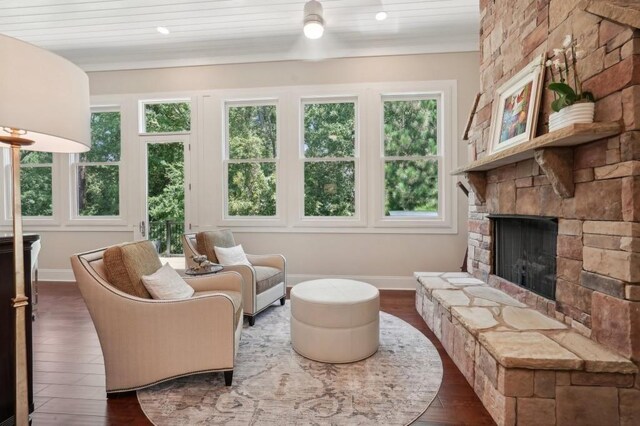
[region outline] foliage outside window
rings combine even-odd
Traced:
[[[355,102],[311,103],[304,103],[304,134],[303,143],[304,165],[304,216],[327,217],[343,217],[354,216],[356,192],[355,185],[355,155],[356,149]]]
[[[22,150],[20,154],[21,171],[20,169],[22,214],[23,216],[42,217],[48,217],[53,215],[52,176],[53,153],[30,151]]]
[[[164,103],[144,103],[144,133],[161,133],[184,132],[189,132],[191,124],[191,106],[189,102],[168,102]]]
[[[383,102],[384,126],[384,171],[385,199],[384,212],[385,216],[405,217],[410,216],[437,216],[439,211],[439,182],[438,178],[439,158],[438,129],[438,100],[431,98],[405,100],[387,100]]]
[[[77,212],[79,216],[118,216],[120,212],[119,199],[119,182],[121,151],[121,121],[120,112],[112,111],[108,112],[94,112],[91,116],[91,148],[88,152],[79,154],[79,160],[76,167],[77,177]]]
[[[227,216],[276,216],[276,192],[277,130],[276,105],[250,105],[236,106],[227,106],[227,158],[226,162],[227,202]]]
[[[159,243],[159,251],[168,255],[178,254],[182,253],[181,236],[184,232],[185,216],[185,197],[184,158],[184,147],[182,142],[171,142],[167,143],[148,143],[147,148],[147,165],[148,175],[147,202],[149,226],[149,239]]]

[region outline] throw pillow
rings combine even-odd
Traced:
[[[216,256],[214,248],[215,246],[228,248],[236,245],[232,232],[228,228],[216,231],[204,231],[196,233],[196,247],[199,253],[206,255],[209,261],[216,263],[220,263]]]
[[[142,281],[144,285],[154,299],[160,299],[165,300],[190,298],[194,293],[194,289],[187,284],[180,276],[169,264],[165,264],[157,271],[150,275],[143,276]]]
[[[124,292],[138,297],[150,299],[152,298],[142,283],[141,278],[144,275],[149,275],[160,269],[162,265],[155,248],[151,242],[146,240],[113,246],[105,250],[103,257],[104,264],[109,282],[115,287]]]
[[[240,265],[244,265],[251,266],[251,264],[248,260],[244,251],[241,244],[236,246],[227,248],[215,246],[214,249],[218,260],[221,265],[225,266]]]

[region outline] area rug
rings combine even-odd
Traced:
[[[436,349],[422,333],[397,317],[384,313],[380,316],[380,347],[376,354],[365,360],[348,364],[329,364],[312,361],[299,355],[291,348],[289,325],[290,311],[288,302],[284,307],[274,306],[258,316],[254,327],[244,327],[235,367],[232,387],[225,387],[222,373],[209,373],[172,380],[137,392],[138,399],[146,416],[157,426],[172,425],[403,425],[411,423],[425,411],[435,397],[442,380],[442,364]]]

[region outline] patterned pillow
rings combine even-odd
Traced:
[[[212,231],[198,232],[196,235],[196,244],[198,252],[207,256],[208,260],[215,263],[220,263],[216,255],[214,246],[226,248],[236,246],[236,244],[231,230],[227,229],[216,231]]]
[[[140,241],[138,242],[128,243],[108,248],[103,255],[103,259],[109,282],[115,287],[124,292],[134,296],[150,299],[152,298],[142,282],[142,276],[152,274],[162,267],[159,257],[153,244],[149,241]]]

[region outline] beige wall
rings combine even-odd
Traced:
[[[458,138],[462,133],[472,101],[479,89],[479,55],[475,53],[453,53],[382,57],[338,59],[314,62],[291,61],[253,64],[242,64],[90,73],[91,95],[113,95],[206,90],[211,89],[397,81],[440,80],[457,80],[457,104]],[[237,238],[248,252],[260,253],[277,252],[284,253],[289,262],[289,273],[299,275],[324,275],[410,277],[416,270],[458,271],[463,259],[466,245],[466,197],[458,194],[458,235],[414,234],[277,233],[238,233]],[[132,238],[130,233],[45,233],[41,266],[48,269],[67,269],[69,253]],[[466,162],[466,144],[458,142],[458,165]]]

